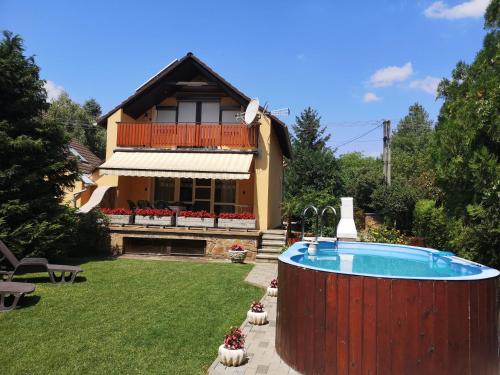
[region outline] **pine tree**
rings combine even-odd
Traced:
[[[44,81],[39,79],[39,69],[32,57],[25,57],[22,38],[9,32],[3,32],[4,39],[0,41],[0,238],[8,243],[18,256],[32,254],[52,256],[60,250],[63,243],[67,244],[72,237],[71,230],[74,217],[67,207],[60,205],[64,188],[72,185],[77,175],[76,161],[67,157],[67,147],[68,137],[63,127],[54,122],[41,120],[43,113],[47,110],[46,93],[43,87]]]
[[[329,134],[325,135],[326,127],[321,127],[320,123],[321,119],[316,110],[315,110],[308,106],[299,116],[296,116],[296,122],[292,127],[294,133],[293,140],[296,146],[306,148],[310,150],[320,150],[325,148],[326,144],[330,138]]]
[[[327,204],[335,204],[338,200],[341,183],[338,164],[332,149],[325,144],[330,138],[330,134],[325,134],[326,130],[320,123],[321,119],[316,111],[309,107],[296,117],[296,124],[292,127],[295,133],[293,137],[292,148],[293,159],[287,161],[287,165],[285,169],[285,184],[284,204],[287,218],[298,217],[307,204],[313,204],[320,206]]]

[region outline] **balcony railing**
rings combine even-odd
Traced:
[[[253,148],[257,147],[258,131],[256,126],[249,128],[245,125],[241,124],[204,124],[182,123],[118,123],[117,146],[122,147],[168,147],[173,146],[196,147],[214,147],[221,146],[234,147]]]

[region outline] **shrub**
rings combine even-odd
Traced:
[[[101,212],[106,215],[132,215],[133,212],[131,210],[124,208],[101,208]]]
[[[278,281],[277,279],[273,279],[270,283],[270,287],[273,288],[278,288]]]
[[[178,216],[185,217],[206,218],[216,218],[216,215],[204,210],[200,210],[202,211],[181,211]]]
[[[111,254],[111,240],[109,230],[109,224],[108,219],[104,214],[97,210],[93,210],[88,213],[78,215],[76,222],[76,227],[74,233],[74,245],[68,255],[79,257],[96,256],[105,256]]]
[[[413,227],[415,235],[425,238],[428,246],[439,249],[447,248],[449,245],[450,234],[449,221],[442,207],[436,207],[434,200],[418,200],[415,206],[414,215],[414,222]]]
[[[362,236],[361,240],[364,242],[376,242],[380,243],[403,244],[407,244],[408,242],[406,238],[402,235],[400,231],[396,229],[389,228],[384,225],[377,228],[370,228],[365,236]]]
[[[224,347],[231,350],[242,349],[244,348],[245,341],[245,337],[242,333],[240,329],[236,327],[231,327],[229,332],[225,335],[224,340]]]
[[[407,231],[411,229],[413,212],[416,200],[415,193],[412,188],[402,181],[395,181],[391,186],[380,185],[374,192],[372,196],[374,209],[385,217],[384,218],[385,224],[392,228],[393,227],[402,231]]]
[[[261,302],[253,301],[251,305],[251,311],[256,313],[260,313],[264,312],[264,306]]]
[[[241,219],[250,220],[255,219],[255,215],[252,213],[247,212],[243,213],[220,213],[218,216],[219,218],[224,219]]]
[[[147,216],[157,216],[157,217],[174,216],[176,212],[166,209],[136,209],[135,212],[136,215]]]

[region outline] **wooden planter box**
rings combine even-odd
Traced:
[[[130,224],[131,222],[131,215],[107,215],[110,220],[110,223],[116,225],[121,225]]]
[[[254,219],[231,219],[219,218],[218,221],[218,227],[223,228],[234,228],[251,229],[255,229],[256,227],[256,220]]]
[[[174,216],[150,216],[136,215],[135,218],[135,224],[140,225],[147,225],[168,226],[173,226],[175,225]]]
[[[207,218],[187,217],[179,216],[177,219],[177,226],[196,227],[215,227],[215,218]]]

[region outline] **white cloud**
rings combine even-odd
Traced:
[[[369,83],[374,87],[380,87],[391,86],[396,82],[403,81],[409,77],[413,72],[413,70],[411,62],[409,62],[400,67],[396,66],[390,66],[377,70],[371,77]]]
[[[376,95],[376,94],[372,92],[369,92],[365,93],[362,100],[366,103],[378,101],[382,100],[383,98]]]
[[[491,0],[470,0],[451,7],[446,4],[442,1],[437,1],[433,3],[427,8],[425,9],[424,13],[426,17],[431,18],[458,19],[472,17],[481,17],[483,16],[488,5]]]
[[[50,80],[47,80],[44,85],[44,87],[47,93],[47,101],[51,102],[58,98],[64,91],[63,87],[58,85],[54,82]]]
[[[428,76],[427,75],[424,79],[411,81],[409,85],[410,88],[422,90],[432,95],[436,95],[436,91],[439,83],[440,83],[441,79],[436,77]]]

